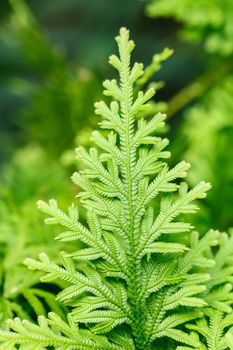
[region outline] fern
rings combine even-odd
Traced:
[[[197,103],[184,111],[184,118],[174,140],[174,150],[180,159],[184,159],[192,164],[192,170],[187,179],[191,186],[200,178],[211,182],[213,189],[202,207],[201,214],[198,219],[198,223],[202,222],[203,228],[216,227],[224,230],[233,225],[231,209],[233,201],[232,184],[232,169],[231,165],[232,159],[231,145],[233,120],[231,116],[233,112],[232,95],[232,49],[233,37],[232,24],[233,5],[232,1],[224,1],[220,0],[206,1],[199,0],[194,2],[189,0],[152,0],[146,7],[147,14],[153,17],[171,17],[184,24],[182,28],[182,33],[191,40],[195,38],[199,42],[205,44],[205,48],[212,54],[211,60],[207,62],[204,73],[184,88],[168,102],[167,112],[169,116],[179,112],[194,99],[199,98]],[[218,201],[223,202],[223,206],[219,209]],[[218,55],[229,56],[219,59]],[[226,153],[225,149],[230,149]]]
[[[58,262],[57,250],[61,248],[59,243],[54,242],[53,237],[57,234],[57,230],[43,230],[40,224],[41,220],[41,215],[36,207],[35,202],[39,195],[46,199],[53,193],[62,198],[62,202],[66,204],[70,198],[69,195],[70,189],[65,179],[65,173],[62,168],[54,162],[48,161],[41,148],[29,146],[17,151],[11,161],[2,168],[0,180],[0,255],[1,259],[0,274],[0,325],[8,318],[12,318],[16,316],[32,320],[37,315],[46,314],[49,309],[57,312],[62,315],[64,310],[62,306],[57,304],[54,300],[54,296],[57,290],[60,290],[61,286],[50,285],[43,289],[40,282],[41,272],[36,273],[26,268],[22,263],[26,256],[37,257],[40,251],[44,250]],[[42,167],[44,173],[38,176]]]
[[[232,159],[233,155],[231,146],[231,142],[233,135],[233,119],[231,116],[233,112],[232,94],[233,92],[233,81],[231,76],[222,82],[219,86],[214,86],[211,90],[201,101],[185,112],[184,121],[179,132],[182,138],[183,152],[181,156],[192,164],[192,171],[187,178],[192,186],[198,178],[202,178],[212,183],[213,187],[206,201],[206,204],[201,212],[202,219],[204,227],[211,225],[224,229],[233,225],[231,206],[233,202],[232,183]],[[219,200],[222,204],[220,209],[218,204]],[[204,126],[200,129],[200,123]],[[226,153],[225,149],[229,149]]]
[[[232,307],[233,303],[233,293],[232,289],[233,275],[232,263],[233,245],[233,231],[231,230],[230,235],[222,234],[219,238],[219,244],[214,253],[210,251],[205,253],[209,259],[214,259],[215,263],[209,271],[210,279],[207,285],[207,290],[206,297],[204,298],[210,307],[204,309],[204,314],[202,318],[192,323],[188,323],[186,326],[187,329],[191,330],[190,337],[200,341],[200,350],[224,350],[232,348],[232,333],[231,329],[233,322],[233,311]],[[193,349],[197,349],[193,347],[188,347],[178,347],[178,350]]]
[[[153,88],[144,91],[137,91],[137,81],[143,78],[143,65],[136,63],[131,67],[131,53],[135,45],[129,38],[129,31],[122,27],[116,39],[120,56],[110,55],[110,63],[119,73],[119,83],[115,80],[107,80],[103,83],[105,95],[112,99],[109,105],[102,101],[96,103],[96,113],[102,117],[100,126],[109,132],[102,133],[95,131],[92,137],[97,147],[86,150],[82,147],[77,148],[77,154],[87,167],[82,171],[73,175],[72,179],[82,190],[79,197],[87,212],[87,223],[80,220],[78,211],[74,203],[70,206],[67,213],[63,212],[53,198],[48,204],[39,200],[38,205],[41,210],[48,215],[47,224],[58,224],[64,227],[64,231],[57,236],[57,240],[64,242],[82,242],[82,248],[72,252],[61,252],[62,264],[52,261],[46,253],[41,253],[38,261],[28,257],[25,262],[30,269],[44,271],[43,282],[64,281],[67,285],[57,296],[57,302],[65,304],[68,308],[67,320],[63,320],[52,312],[47,319],[40,317],[37,325],[30,322],[17,319],[8,322],[8,326],[12,330],[1,330],[0,337],[4,349],[18,344],[23,349],[40,349],[51,348],[64,350],[79,349],[129,349],[146,350],[162,348],[166,337],[166,348],[171,349],[180,343],[189,348],[200,349],[202,345],[198,336],[190,335],[184,326],[188,324],[198,324],[198,319],[203,317],[203,308],[212,305],[211,297],[216,291],[212,284],[225,285],[215,281],[219,265],[215,266],[215,256],[221,235],[216,231],[210,230],[202,238],[195,232],[188,234],[194,228],[183,220],[186,214],[195,213],[198,209],[194,201],[205,197],[210,187],[209,183],[201,182],[190,190],[184,180],[190,165],[183,161],[172,168],[168,167],[166,160],[170,155],[165,149],[169,141],[153,135],[164,126],[165,114],[158,113],[147,122],[141,118],[136,122],[137,115],[145,108],[155,92]],[[222,299],[222,305],[230,307],[229,303]],[[228,273],[226,268],[224,282]]]

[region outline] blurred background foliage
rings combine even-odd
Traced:
[[[54,301],[54,286],[42,289],[37,287],[40,282],[40,272],[39,274],[26,268],[22,263],[28,255],[36,257],[42,251],[47,251],[56,261],[59,257],[57,253],[58,247],[54,238],[58,231],[49,229],[42,224],[42,214],[37,210],[36,203],[39,197],[47,198],[47,200],[53,196],[58,196],[64,204],[69,204],[71,200],[71,189],[66,174],[58,164],[50,159],[49,164],[46,153],[39,146],[28,145],[24,148],[15,150],[14,155],[10,162],[5,164],[1,169],[0,190],[0,267],[0,325],[5,319],[17,315],[24,318],[30,318],[30,315],[46,314],[46,305],[52,309],[58,307]]]
[[[152,17],[169,17],[173,18],[178,22],[183,23],[185,26],[181,28],[180,33],[182,38],[194,42],[203,41],[205,49],[209,52],[214,54],[226,56],[233,53],[233,43],[232,39],[233,33],[233,2],[230,0],[198,0],[194,1],[190,0],[153,0],[147,7],[147,14]]]
[[[168,114],[178,115],[180,121],[174,137],[173,149],[178,158],[184,158],[192,164],[189,180],[192,185],[200,178],[211,182],[213,187],[208,196],[205,204],[198,219],[198,225],[209,226],[223,230],[233,225],[232,207],[233,203],[233,173],[232,169],[233,153],[231,144],[233,139],[233,2],[229,0],[198,0],[194,2],[189,0],[151,0],[146,7],[146,14],[153,18],[173,19],[181,25],[176,32],[181,40],[194,45],[201,44],[206,54],[206,69],[200,76],[171,99],[168,106]],[[191,70],[193,60],[189,64]]]
[[[194,222],[198,229],[205,230],[211,227],[226,230],[233,225],[233,150],[232,146],[233,134],[233,2],[229,0],[154,0],[150,1],[134,0],[27,0],[0,0],[0,197],[0,321],[15,314],[29,318],[57,307],[53,300],[53,293],[61,286],[55,285],[46,288],[38,282],[40,276],[27,270],[21,263],[26,256],[35,256],[41,251],[46,251],[57,260],[58,244],[54,244],[53,237],[56,232],[43,225],[41,216],[36,207],[36,200],[55,197],[65,209],[75,193],[69,178],[75,166],[73,148],[78,144],[88,145],[91,131],[96,127],[98,120],[94,113],[93,103],[100,98],[102,79],[113,75],[107,64],[107,58],[115,49],[113,39],[121,25],[129,27],[137,44],[135,59],[149,65],[149,84],[154,84],[158,91],[148,117],[160,109],[168,113],[168,127],[164,132],[171,140],[170,149],[173,153],[172,163],[184,159],[192,163],[189,181],[191,185],[201,180],[211,181],[213,187]],[[174,50],[174,54],[160,67],[160,63],[171,55],[171,51],[165,50],[161,56],[153,55],[162,51],[166,46]],[[156,72],[156,83],[150,74]],[[28,300],[32,307],[28,309]],[[62,308],[58,312],[62,315]]]

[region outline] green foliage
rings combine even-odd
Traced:
[[[209,69],[199,78],[175,96],[168,105],[168,111],[179,111],[195,97],[199,97],[198,102],[193,106],[185,110],[183,119],[178,130],[173,147],[179,158],[189,161],[193,165],[193,170],[188,177],[188,181],[192,185],[201,178],[212,183],[213,187],[202,209],[198,222],[204,228],[217,227],[223,230],[233,225],[232,214],[233,197],[232,176],[232,157],[233,117],[233,109],[232,98],[233,94],[232,71],[233,26],[232,22],[233,10],[233,2],[220,0],[208,1],[199,0],[194,2],[187,0],[157,0],[150,3],[147,7],[147,12],[151,17],[167,16],[175,18],[179,22],[184,23],[183,33],[190,39],[195,38],[199,41],[204,41],[206,49],[214,54],[209,62],[210,67],[217,56],[216,53],[230,57],[217,62],[216,66]]]
[[[218,86],[213,88],[204,98],[204,99],[186,112],[184,122],[181,126],[180,134],[183,139],[182,143],[184,148],[183,157],[192,164],[192,171],[189,176],[190,183],[193,184],[200,178],[211,182],[213,187],[206,201],[206,205],[202,212],[203,220],[207,227],[210,225],[224,229],[233,225],[232,212],[233,199],[232,182],[233,174],[232,165],[233,153],[231,145],[233,137],[233,104],[232,100],[233,92],[233,81],[230,76]],[[221,202],[221,207],[218,206]]]
[[[142,76],[136,81],[135,90],[136,93],[146,85],[151,88],[155,89],[157,91],[164,87],[164,82],[160,81],[154,80],[153,76],[161,69],[161,64],[169,58],[173,54],[173,50],[166,48],[159,54],[154,54],[151,61],[148,66],[145,67],[143,76]],[[167,104],[162,101],[156,101],[152,99],[147,102],[147,109],[139,110],[136,116],[137,119],[144,118],[148,118],[159,112],[163,112],[167,109]],[[77,161],[75,156],[73,150],[70,149],[65,151],[62,155],[61,160],[62,164],[66,165],[77,164]],[[89,130],[86,130],[78,133],[75,139],[75,143],[77,147],[81,145],[86,145],[90,134]],[[163,133],[167,130],[165,126],[158,131]]]
[[[65,54],[61,48],[53,47],[48,41],[43,30],[23,0],[9,0],[11,5],[12,11],[9,21],[5,27],[1,31],[1,37],[13,53],[24,63],[21,75],[16,76],[9,81],[9,85],[12,92],[21,98],[26,107],[22,108],[15,121],[20,127],[26,135],[26,138],[37,142],[45,148],[47,152],[56,157],[62,154],[62,152],[68,148],[73,147],[73,143],[76,136],[76,131],[79,130],[79,138],[81,138],[81,133],[86,131],[90,126],[95,124],[95,119],[91,107],[93,103],[100,94],[100,84],[97,78],[89,70],[75,64],[69,64]]]
[[[147,122],[141,118],[136,122],[137,114],[147,108],[147,104],[154,94],[154,88],[149,88],[144,92],[137,89],[136,82],[143,77],[143,65],[136,63],[131,67],[131,53],[135,45],[129,38],[129,31],[122,27],[116,39],[119,49],[119,57],[115,55],[110,56],[110,64],[119,72],[120,80],[104,80],[104,94],[111,97],[110,105],[102,101],[95,104],[97,114],[102,116],[100,127],[110,131],[106,133],[94,132],[92,137],[97,147],[87,151],[82,147],[77,148],[77,154],[87,167],[82,171],[73,175],[73,180],[82,190],[79,196],[87,214],[87,221],[80,220],[78,210],[73,203],[67,213],[63,212],[53,198],[47,203],[39,200],[38,207],[49,216],[46,220],[49,225],[59,224],[65,228],[56,238],[60,242],[82,242],[82,248],[61,253],[61,263],[52,260],[45,252],[40,254],[39,259],[27,258],[25,263],[30,269],[43,272],[42,282],[61,281],[67,283],[57,296],[57,305],[64,304],[69,311],[65,320],[51,312],[47,319],[42,315],[38,320],[38,325],[18,318],[7,323],[11,330],[1,330],[0,335],[3,349],[8,349],[19,344],[21,349],[100,349],[133,349],[144,350],[164,348],[164,337],[166,341],[166,349],[173,349],[180,344],[185,344],[180,349],[219,350],[224,342],[225,328],[228,330],[232,309],[232,236],[211,230],[201,237],[195,232],[189,233],[193,227],[183,220],[186,214],[194,213],[199,209],[193,201],[205,197],[210,185],[202,181],[191,190],[184,181],[190,166],[185,162],[181,162],[172,168],[168,167],[166,160],[170,155],[165,149],[169,141],[153,135],[164,125],[165,114],[158,113]],[[230,330],[225,341],[232,343]],[[212,329],[216,330],[217,343],[214,339]],[[203,334],[206,339],[199,338],[198,333]],[[194,330],[190,335],[186,328]]]
[[[219,246],[216,253],[210,252],[208,254],[208,259],[214,259],[215,263],[213,267],[209,271],[211,278],[207,285],[208,294],[205,299],[206,301],[212,308],[208,308],[204,310],[204,317],[193,323],[187,323],[186,328],[192,331],[190,332],[189,337],[197,340],[198,338],[201,342],[198,349],[203,350],[227,350],[232,348],[233,312],[232,308],[233,302],[233,293],[232,289],[233,275],[233,271],[232,267],[233,261],[232,257],[233,255],[233,231],[231,231],[230,235],[222,234],[219,239]],[[179,350],[197,349],[194,347],[188,346],[190,347],[178,347]]]
[[[184,28],[182,31],[182,36],[189,40],[193,41],[197,40],[204,39],[205,43],[205,47],[208,52],[216,53],[225,56],[233,54],[233,24],[232,20],[233,12],[233,4],[231,0],[198,0],[194,1],[190,0],[152,0],[147,7],[147,14],[152,17],[174,17],[179,22],[184,23]]]
[[[26,256],[36,257],[41,250],[45,250],[49,255],[58,261],[57,252],[60,246],[53,240],[56,230],[45,230],[41,225],[42,218],[37,209],[36,204],[36,200],[40,195],[45,199],[55,193],[65,203],[69,200],[70,187],[66,181],[66,175],[63,169],[54,162],[48,161],[43,151],[37,147],[33,146],[28,147],[17,151],[11,162],[3,167],[0,180],[0,215],[1,219],[0,224],[0,258],[1,262],[0,271],[0,325],[6,319],[17,315],[27,319],[31,319],[36,315],[46,314],[48,309],[52,309],[62,315],[63,309],[54,302],[54,294],[60,287],[51,285],[50,288],[46,288],[42,289],[40,281],[41,273],[33,273],[26,268],[22,263]]]

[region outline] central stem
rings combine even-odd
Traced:
[[[135,223],[135,213],[134,206],[136,191],[133,187],[132,170],[136,160],[136,150],[132,149],[131,142],[132,134],[133,136],[134,123],[130,114],[133,97],[133,87],[129,80],[130,55],[128,51],[128,47],[125,47],[125,50],[121,53],[121,57],[124,69],[122,70],[121,77],[121,88],[124,96],[121,105],[121,110],[125,128],[124,137],[121,141],[123,150],[125,157],[125,169],[122,170],[127,193],[127,199],[124,205],[127,214],[129,246],[128,259],[128,268],[130,276],[128,283],[128,297],[132,312],[132,329],[136,350],[149,350],[150,348],[146,340],[145,318],[143,305],[140,298],[141,286],[141,263],[136,253],[138,241],[137,229]]]

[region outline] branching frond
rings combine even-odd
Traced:
[[[96,146],[87,151],[82,148],[77,148],[77,157],[86,164],[83,170],[74,174],[72,180],[82,189],[78,196],[87,212],[86,221],[80,218],[76,207],[73,203],[65,214],[59,207],[57,201],[51,200],[47,203],[39,201],[38,206],[48,217],[45,223],[62,225],[65,229],[56,239],[64,242],[77,241],[83,243],[79,250],[62,252],[60,263],[54,262],[44,253],[40,254],[38,261],[28,257],[25,262],[30,269],[43,272],[42,282],[59,281],[65,282],[63,289],[57,296],[57,301],[65,304],[69,311],[68,324],[53,314],[47,321],[44,317],[39,319],[39,325],[34,325],[26,321],[10,321],[9,325],[13,331],[1,331],[0,340],[3,344],[17,344],[37,349],[52,347],[60,350],[83,349],[126,349],[151,350],[154,346],[159,348],[165,336],[170,344],[185,344],[184,348],[204,349],[197,333],[198,323],[203,321],[203,309],[209,305],[213,306],[212,299],[218,285],[226,294],[221,302],[230,307],[224,299],[231,292],[225,280],[231,281],[231,273],[226,263],[222,264],[221,260],[227,244],[223,238],[218,248],[220,233],[212,230],[200,238],[196,232],[192,232],[193,226],[183,220],[186,214],[194,213],[199,209],[194,201],[205,197],[210,187],[209,183],[201,182],[190,190],[184,180],[191,165],[183,161],[170,169],[166,161],[171,154],[164,150],[168,143],[167,139],[162,139],[155,134],[164,126],[165,114],[158,113],[147,121],[137,116],[148,108],[148,103],[155,93],[154,88],[146,88],[144,92],[140,90],[150,77],[151,73],[171,51],[165,51],[161,57],[156,56],[155,65],[143,72],[143,65],[136,63],[131,67],[131,53],[134,47],[133,41],[129,39],[129,31],[123,27],[116,39],[119,50],[119,56],[114,55],[110,57],[110,64],[119,72],[119,80],[107,80],[103,83],[104,93],[110,101],[96,103],[96,113],[102,117],[100,127],[107,130],[103,133],[95,131],[91,137]],[[224,270],[224,281],[221,282],[221,271]],[[190,334],[185,325],[195,331]],[[223,338],[220,333],[220,345]]]
[[[11,321],[8,321],[8,325],[14,332],[4,331],[0,331],[0,336],[2,340],[6,339],[3,349],[7,349],[13,345],[20,343],[21,345],[21,349],[41,350],[50,347],[59,350],[71,350],[75,349],[82,350],[94,349],[99,350],[108,350],[112,349],[119,350],[123,348],[115,343],[110,342],[105,336],[98,336],[87,330],[79,329],[68,314],[68,323],[64,322],[60,317],[55,314],[51,313],[48,320],[42,316],[38,318],[38,326],[28,321],[22,321],[17,318]]]

